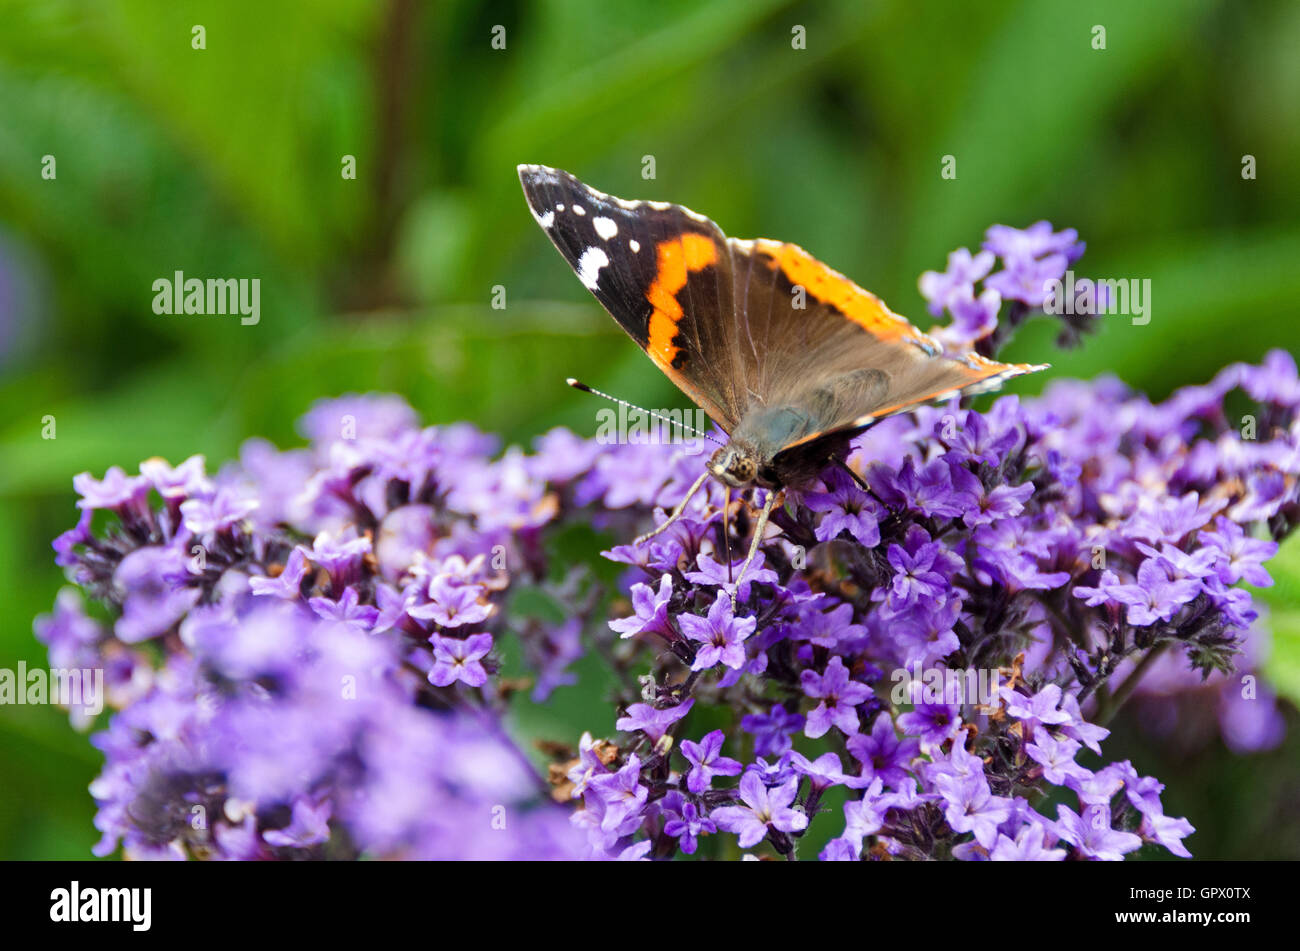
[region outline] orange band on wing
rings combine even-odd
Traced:
[[[680,350],[673,342],[677,332],[678,324],[684,315],[676,296],[686,284],[689,274],[716,264],[717,249],[713,239],[697,233],[687,233],[679,237],[660,242],[657,246],[657,270],[656,279],[647,292],[647,299],[654,309],[649,320],[647,352],[656,363],[663,367],[671,366]]]
[[[878,298],[842,275],[823,264],[796,245],[760,239],[756,244],[761,251],[770,256],[791,283],[802,287],[816,300],[832,305],[851,320],[879,339],[886,341],[897,341],[905,338],[928,350],[933,343],[906,319],[894,313]]]

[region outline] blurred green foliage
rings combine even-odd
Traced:
[[[1078,351],[1050,354],[1052,328],[1029,327],[1010,355],[1055,363],[1054,376],[1114,373],[1156,396],[1275,346],[1295,347],[1300,250],[1300,7],[1286,0],[921,3],[904,0],[786,3],[769,0],[671,0],[633,4],[562,0],[492,4],[349,0],[196,2],[0,0],[0,559],[6,605],[0,625],[0,667],[44,661],[29,626],[61,584],[48,541],[74,522],[72,474],[201,451],[216,467],[251,434],[293,443],[293,422],[317,397],[373,389],[403,393],[430,422],[466,419],[522,442],[560,423],[591,433],[595,408],[560,383],[569,374],[651,406],[683,401],[599,310],[531,222],[514,177],[517,162],[556,164],[615,194],[680,201],[712,216],[731,234],[793,239],[910,315],[923,316],[915,278],[995,223],[1076,226],[1089,245],[1082,273],[1153,280],[1153,321],[1142,328],[1113,317]],[[84,857],[95,838],[86,788],[99,757],[55,709],[0,708],[0,857]],[[1278,835],[1269,817],[1298,814],[1296,717],[1285,750],[1234,760],[1218,744],[1170,762],[1133,732],[1130,755],[1169,784],[1167,807],[1199,826],[1191,848],[1201,857],[1300,855],[1296,834]],[[261,278],[262,321],[153,315],[151,283],[179,269],[192,276]],[[546,710],[519,713],[528,732],[611,728],[598,686],[562,691]],[[1300,589],[1294,574],[1276,600],[1278,681],[1300,692]],[[496,284],[508,289],[505,311],[487,306]],[[943,155],[957,158],[957,180],[939,177]],[[1258,178],[1242,180],[1244,154],[1256,156]],[[340,176],[343,155],[356,156],[356,180]],[[642,180],[642,156],[656,157],[656,180]],[[806,27],[807,49],[792,49],[792,26]],[[57,179],[41,178],[43,156],[55,156]],[[40,438],[44,417],[56,418],[57,439]],[[489,45],[496,24],[506,27],[506,49]],[[1106,27],[1106,50],[1091,48],[1096,24]],[[204,26],[206,49],[192,48],[193,26]]]

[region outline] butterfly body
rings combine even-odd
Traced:
[[[922,403],[997,387],[1007,378],[1044,367],[997,363],[974,354],[946,357],[936,341],[890,310],[881,300],[791,243],[729,238],[710,220],[677,204],[619,199],[595,190],[568,173],[539,165],[521,165],[518,172],[532,214],[583,283],[660,369],[728,434],[730,442],[709,461],[707,471],[730,487],[801,488],[816,480],[828,462],[842,458],[850,438],[880,419]]]

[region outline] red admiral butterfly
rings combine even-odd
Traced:
[[[756,552],[779,489],[806,486],[832,463],[859,477],[842,462],[850,439],[878,420],[926,402],[995,389],[1012,376],[1044,369],[1045,365],[1003,364],[972,353],[946,357],[937,343],[871,294],[795,245],[776,241],[728,239],[714,222],[678,204],[620,199],[592,189],[567,172],[539,165],[519,165],[518,172],[533,215],[583,283],[674,384],[709,415],[729,436],[667,522],[639,542],[671,525],[710,473],[731,489],[757,484],[769,490],[741,576]]]

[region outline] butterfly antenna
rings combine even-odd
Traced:
[[[567,378],[566,383],[570,386],[581,391],[600,397],[630,409],[637,410],[661,421],[680,428],[694,435],[705,438],[719,445],[725,444],[705,432],[696,429],[680,421],[675,420],[613,396],[591,387],[573,378]]]

